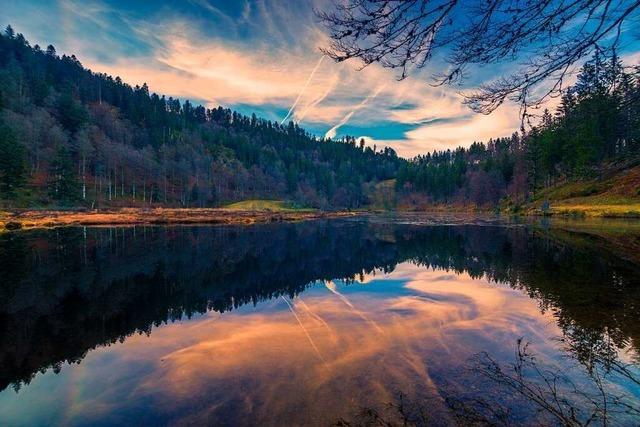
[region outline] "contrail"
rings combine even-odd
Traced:
[[[317,98],[308,105],[305,108],[296,122],[300,123],[306,115],[309,110],[315,107],[326,98],[335,87],[338,80],[337,75],[331,83],[327,88],[324,93]]]
[[[324,59],[325,55],[322,55],[320,59],[312,71],[302,89],[298,95],[295,101],[289,110],[287,114],[281,122],[281,125],[287,120],[297,105],[301,98],[304,92],[310,83],[314,75]]]
[[[349,121],[354,114],[372,100],[383,90],[386,85],[380,85],[374,92],[369,95],[362,101],[351,111],[345,115],[341,121],[325,133],[325,138],[335,138],[338,129]]]
[[[303,325],[300,319],[293,309],[293,308],[287,299],[283,295],[281,297],[285,302],[292,313],[296,319],[301,328],[306,335],[311,345],[317,354],[326,367],[329,368],[328,364],[321,354],[319,350],[315,344],[307,330]]]
[[[335,284],[331,281],[327,281],[326,283],[325,281],[325,287],[341,299],[344,303],[350,307],[350,308],[355,309],[355,308],[352,304],[344,295],[337,291],[337,288]]]

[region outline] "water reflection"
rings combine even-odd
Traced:
[[[624,261],[607,247],[580,244],[581,235],[528,227],[462,226],[435,226],[359,221],[323,221],[242,228],[191,228],[63,229],[39,233],[16,233],[0,236],[0,270],[4,272],[0,292],[0,388],[10,387],[0,394],[0,411],[15,424],[121,424],[322,424],[395,399],[399,390],[415,400],[428,402],[432,418],[451,420],[443,391],[468,389],[471,380],[465,366],[471,355],[486,350],[495,360],[510,360],[519,337],[535,342],[539,358],[567,367],[567,351],[585,364],[603,357],[637,363],[640,309],[640,271],[635,263]],[[623,381],[624,393],[640,395],[638,387]],[[564,337],[565,344],[551,338]]]

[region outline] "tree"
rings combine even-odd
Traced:
[[[25,159],[26,155],[24,146],[18,141],[14,132],[8,127],[4,125],[0,125],[0,194],[4,197],[9,198],[15,196],[17,189],[25,182]]]
[[[73,162],[67,149],[63,146],[59,145],[56,150],[55,156],[50,168],[50,174],[51,178],[49,188],[50,196],[55,200],[63,202],[70,202],[78,200],[80,194],[78,181]]]
[[[58,101],[58,105],[57,106],[59,114],[59,119],[65,128],[72,132],[77,131],[82,125],[88,121],[88,114],[86,109],[78,101],[73,98],[71,94],[67,92],[61,95]]]
[[[291,164],[287,170],[286,179],[288,192],[292,193],[297,190],[299,181],[299,174],[298,170],[294,164]]]
[[[620,40],[624,22],[632,22],[638,15],[640,0],[577,0],[569,2],[562,0],[533,1],[513,0],[490,0],[479,2],[464,2],[460,0],[347,0],[342,3],[336,2],[333,10],[316,12],[329,30],[332,43],[322,51],[337,62],[355,58],[361,60],[364,66],[374,63],[400,71],[399,79],[406,78],[411,67],[423,68],[440,50],[447,52],[445,59],[451,67],[443,73],[434,76],[436,84],[449,84],[461,82],[466,72],[475,66],[522,59],[527,65],[510,75],[501,77],[467,96],[466,102],[473,110],[489,114],[508,99],[520,104],[525,116],[528,107],[539,105],[550,96],[557,95],[563,90],[564,78],[580,60],[595,50],[612,56]],[[535,89],[550,80],[553,84],[537,95]]]
[[[15,32],[11,25],[7,25],[7,26],[5,29],[5,36],[10,39],[13,39],[15,36]]]

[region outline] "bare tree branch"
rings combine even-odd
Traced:
[[[332,11],[315,11],[330,33],[331,44],[321,50],[337,62],[359,58],[363,68],[373,63],[378,63],[385,67],[399,70],[398,80],[406,78],[413,67],[423,68],[439,50],[443,52],[448,69],[433,76],[435,85],[461,83],[467,71],[474,66],[518,61],[520,66],[517,72],[496,79],[465,95],[465,102],[473,111],[489,114],[508,100],[520,104],[523,118],[528,115],[528,109],[539,107],[546,99],[559,96],[563,91],[565,82],[581,59],[598,49],[604,54],[613,54],[620,41],[624,28],[624,23],[637,17],[640,9],[640,0],[486,0],[475,5],[457,0],[347,0],[342,3],[335,3]]]

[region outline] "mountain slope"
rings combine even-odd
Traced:
[[[351,138],[340,141],[317,139],[292,122],[284,125],[252,116],[248,117],[221,107],[211,109],[151,93],[146,85],[131,87],[119,78],[93,72],[84,68],[75,56],[58,55],[53,47],[30,46],[23,36],[9,28],[0,37],[0,200],[0,206],[10,207],[67,206],[217,206],[244,199],[282,199],[295,201],[300,205],[322,208],[355,208],[368,204],[367,191],[380,181],[394,177],[398,167],[403,161],[389,148],[376,152]]]

